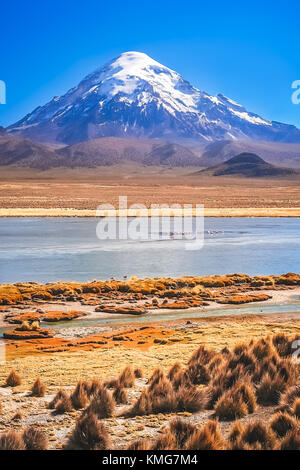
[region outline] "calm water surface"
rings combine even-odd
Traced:
[[[135,241],[99,241],[96,235],[97,218],[0,218],[0,283],[10,283],[20,281],[48,282],[62,280],[86,281],[96,279],[120,278],[133,275],[146,277],[217,274],[240,272],[251,274],[280,274],[286,272],[299,272],[300,256],[300,218],[206,218],[205,223],[205,243],[202,250],[187,251],[185,240]]]

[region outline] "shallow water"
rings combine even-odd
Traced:
[[[279,274],[287,272],[299,272],[300,252],[300,218],[205,218],[205,241],[203,249],[190,251],[186,249],[186,241],[182,240],[168,239],[156,241],[98,240],[96,234],[97,218],[0,218],[0,283],[10,283],[22,281],[50,282],[60,280],[72,280],[82,282],[94,279],[120,278],[133,275],[144,277],[219,274],[242,272],[250,275],[261,274]]]

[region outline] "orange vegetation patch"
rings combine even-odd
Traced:
[[[87,315],[87,313],[82,311],[68,311],[64,312],[60,311],[50,311],[40,316],[40,320],[46,322],[52,322],[69,321]]]
[[[115,314],[122,314],[141,315],[147,313],[147,310],[143,308],[129,306],[131,307],[109,306],[99,306],[94,310],[97,312],[101,312]]]
[[[19,340],[28,340],[46,338],[51,338],[55,335],[53,330],[44,329],[40,328],[36,330],[22,330],[17,329],[10,331],[4,332],[2,336],[6,339]]]
[[[115,298],[121,294],[130,296],[135,295],[141,296],[148,295],[156,295],[160,297],[169,297],[177,296],[181,297],[188,294],[196,294],[202,298],[207,298],[207,288],[220,288],[236,286],[238,289],[245,285],[252,289],[256,286],[260,288],[274,286],[275,288],[281,286],[293,286],[300,285],[300,275],[292,273],[288,273],[280,276],[257,276],[251,277],[244,274],[238,274],[219,276],[184,276],[180,278],[152,278],[138,279],[133,277],[126,281],[120,281],[112,279],[107,281],[95,281],[87,283],[65,282],[59,282],[51,284],[43,285],[35,283],[19,283],[12,285],[0,285],[0,305],[12,305],[29,301],[44,301],[48,302],[52,300],[59,299],[65,301],[72,301],[80,299],[88,300],[92,303],[96,301],[99,296],[110,295]],[[88,293],[88,298],[83,297]]]
[[[37,312],[29,312],[17,314],[8,315],[5,317],[5,321],[10,324],[21,324],[25,321],[31,322],[36,321],[52,322],[69,321],[87,315],[87,313],[82,311],[50,311],[44,314],[41,314]]]
[[[217,300],[218,303],[225,304],[241,304],[245,303],[258,302],[265,301],[271,298],[272,297],[266,294],[258,294],[256,295],[235,295],[227,297],[223,297]]]
[[[164,344],[174,344],[167,339],[175,333],[175,330],[169,329],[163,329],[160,327],[150,327],[144,326],[139,328],[132,328],[118,333],[114,332],[106,333],[99,335],[93,335],[88,337],[70,340],[59,338],[52,338],[34,339],[28,335],[29,341],[24,340],[21,343],[12,341],[6,344],[6,358],[36,354],[45,354],[66,351],[74,352],[81,350],[92,350],[98,348],[111,348],[117,346],[123,346],[127,348],[137,348],[146,350],[159,340],[164,340]],[[176,336],[182,335],[182,342],[185,342],[184,335],[180,332],[176,332]],[[19,332],[27,334],[32,332]]]

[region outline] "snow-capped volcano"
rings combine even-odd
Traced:
[[[212,96],[195,88],[176,72],[162,65],[143,53],[137,52],[126,52],[86,77],[75,87],[62,96],[53,98],[49,103],[36,109],[7,130],[12,133],[17,133],[40,140],[63,142],[69,144],[97,137],[118,136],[158,138],[180,140],[185,138],[209,141],[224,139],[253,139],[290,142],[300,142],[300,130],[293,126],[268,121],[253,113],[249,112],[241,105],[222,95]]]

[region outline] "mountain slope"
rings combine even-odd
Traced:
[[[201,153],[201,163],[203,167],[215,165],[226,161],[232,157],[241,153],[254,153],[259,155],[270,163],[280,166],[300,168],[300,144],[278,143],[259,141],[241,141],[221,140],[207,145]]]
[[[250,153],[242,153],[237,155],[225,162],[220,164],[195,173],[199,175],[218,176],[235,176],[251,178],[268,177],[285,177],[300,174],[295,169],[283,168],[277,167],[267,162],[257,155]]]
[[[15,124],[9,127],[8,131],[42,141],[53,141],[71,144],[90,139],[112,136],[117,137],[161,138],[167,140],[193,139],[206,142],[223,139],[256,139],[272,141],[300,142],[300,130],[293,126],[268,121],[253,113],[247,111],[244,107],[220,94],[215,97],[199,90],[186,81],[176,72],[158,63],[145,54],[137,52],[126,52],[86,77],[75,87],[62,96],[56,97],[44,106],[39,107]]]
[[[25,138],[18,136],[11,136],[1,132],[0,139],[0,166],[4,166],[13,165],[43,169],[46,169],[53,166],[56,166],[56,162],[58,158],[54,150]]]

